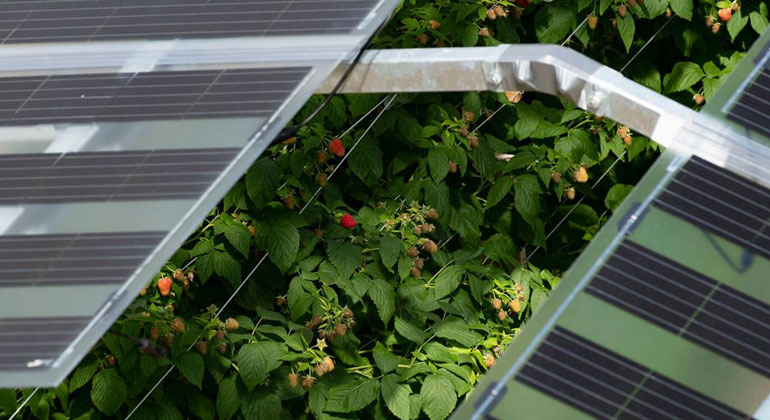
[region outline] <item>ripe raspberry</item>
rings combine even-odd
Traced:
[[[175,317],[172,322],[171,327],[172,330],[178,332],[182,333],[186,330],[186,326],[184,322],[181,318],[177,317]]]
[[[341,336],[345,336],[347,333],[347,326],[344,324],[338,324],[334,327],[334,331],[336,335]]]
[[[288,194],[290,195],[285,196],[282,200],[286,208],[291,209],[295,208],[295,200],[293,196],[294,195]]]
[[[169,295],[171,288],[172,283],[172,279],[169,277],[163,277],[158,280],[158,282],[157,286],[162,296],[166,296]]]
[[[487,18],[491,20],[495,20],[497,18],[497,14],[495,13],[494,9],[488,9],[486,13]]]
[[[437,210],[436,210],[433,208],[431,208],[426,215],[428,219],[436,220],[439,216]]]
[[[521,310],[521,303],[519,299],[517,298],[518,299],[514,299],[509,302],[509,308],[512,312],[518,314]]]
[[[416,39],[419,44],[422,45],[426,45],[429,39],[427,34],[423,33],[422,33],[418,35],[417,35]]]
[[[585,165],[581,165],[578,170],[577,169],[573,175],[574,180],[579,183],[585,183],[588,181],[588,177],[587,170]]]
[[[334,138],[330,143],[328,147],[330,152],[335,155],[339,157],[341,157],[345,155],[345,149],[340,138]]]
[[[276,304],[278,307],[282,307],[286,302],[285,298],[281,296],[277,296],[279,297],[276,297]]]
[[[598,24],[598,17],[592,14],[592,15],[589,16],[588,21],[588,25],[591,30],[595,30],[597,28]]]
[[[419,268],[415,267],[410,270],[410,273],[413,278],[420,278],[421,276],[421,271]]]
[[[315,382],[315,379],[311,377],[305,377],[302,381],[302,386],[304,390],[310,390],[313,386]]]
[[[426,240],[422,245],[423,250],[431,254],[433,254],[437,252],[438,251],[438,247],[436,243],[431,240]]]
[[[715,20],[713,16],[709,16],[705,19],[705,23],[707,27],[711,27],[714,24]]]
[[[220,343],[217,347],[217,351],[222,355],[223,355],[226,353],[227,349],[227,345],[224,343]]]
[[[719,31],[721,27],[721,24],[719,23],[714,23],[711,27],[712,32],[713,34],[717,34]]]
[[[627,12],[627,7],[624,5],[620,5],[619,7],[618,5],[617,11],[620,16],[620,17],[624,18],[626,16]]]
[[[720,18],[723,22],[726,22],[730,20],[732,16],[732,10],[729,8],[723,8],[718,11],[718,14]]]
[[[441,26],[441,23],[438,21],[434,20],[430,20],[429,23],[429,27],[434,30],[438,30]]]
[[[299,384],[299,375],[295,373],[290,373],[288,376],[288,381],[291,388],[296,388]]]
[[[106,357],[107,362],[109,365],[110,366],[115,366],[116,362],[116,361],[115,357],[111,354],[108,354]]]
[[[495,357],[491,354],[487,354],[484,358],[484,363],[485,365],[488,369],[493,367],[495,363]]]
[[[559,183],[561,182],[562,176],[560,172],[558,171],[554,171],[551,177],[553,182],[558,184]]]
[[[522,91],[505,91],[506,96],[509,101],[510,102],[515,104],[520,102],[522,98]]]
[[[575,189],[571,187],[566,190],[566,195],[567,199],[572,200],[574,200],[576,195]]]
[[[196,343],[196,347],[199,352],[204,355],[208,354],[208,349],[209,351],[208,343],[204,340],[202,340]]]
[[[180,282],[184,280],[185,278],[183,270],[179,269],[176,269],[173,274],[173,278],[178,281]]]
[[[495,298],[490,301],[492,306],[495,310],[500,310],[502,306],[502,302],[501,299],[497,298]]]
[[[693,101],[694,101],[696,105],[700,105],[704,102],[705,98],[705,96],[698,94],[697,94],[693,96]]]
[[[317,161],[319,164],[323,164],[328,161],[329,156],[325,151],[321,150],[320,149],[317,153]]]
[[[334,362],[331,358],[327,356],[328,357],[324,358],[321,365],[323,366],[326,371],[326,372],[330,372],[334,371],[335,367],[335,363]]]
[[[497,315],[499,320],[501,321],[505,321],[507,318],[507,313],[504,311],[500,310]]]
[[[328,179],[327,175],[324,173],[319,173],[316,178],[317,183],[322,187],[324,187],[327,185]]]
[[[504,17],[507,15],[505,9],[501,6],[499,5],[494,8],[495,14],[499,17]]]
[[[415,260],[415,266],[418,270],[422,270],[424,267],[424,260],[419,258]]]
[[[470,137],[469,138],[469,144],[471,148],[471,149],[475,149],[478,147],[479,143],[478,137],[474,135]]]
[[[490,32],[488,28],[484,27],[479,30],[478,35],[482,37],[490,37]]]
[[[232,332],[240,328],[240,326],[239,322],[235,319],[231,317],[226,320],[225,325],[226,323],[226,328],[228,332]]]
[[[456,162],[450,161],[449,166],[449,172],[454,174],[455,173],[457,172],[458,168],[458,166]]]
[[[340,222],[340,226],[347,229],[352,229],[356,227],[356,221],[350,214],[346,213],[341,217]]]
[[[150,329],[150,336],[153,340],[157,341],[160,337],[161,332],[158,328],[154,327]]]

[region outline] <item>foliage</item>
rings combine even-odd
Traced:
[[[124,418],[169,367],[177,367],[132,417],[138,419],[394,419],[444,419],[466,395],[550,292],[563,272],[605,221],[656,156],[659,148],[647,139],[553,98],[532,96],[514,105],[501,93],[401,95],[374,123],[371,131],[352,149],[372,117],[343,139],[347,162],[329,153],[328,142],[377,104],[381,98],[371,94],[338,98],[295,138],[272,148],[255,163],[112,329],[126,335],[149,338],[167,352],[140,351],[119,335],[107,334],[60,387],[35,393],[23,412],[23,418],[76,419]],[[569,45],[618,70],[670,18],[671,22],[628,68],[626,74],[648,87],[691,105],[693,95],[711,96],[767,22],[767,4],[748,1],[717,34],[702,23],[725,4],[687,0],[640,0],[621,17],[618,0],[561,0],[550,3],[472,0],[407,0],[377,41],[378,47],[464,46],[527,42],[561,42],[591,13],[598,17],[596,30],[582,24]],[[8,415],[32,390],[0,391],[0,414]],[[227,310],[217,318],[218,308],[263,259]],[[545,236],[573,206],[575,196],[585,198],[550,236]],[[352,230],[338,224],[347,212],[358,222]],[[173,277],[170,293],[160,294],[159,279]],[[297,118],[304,118],[321,100],[313,97]],[[320,183],[325,185],[317,199],[301,213]],[[481,129],[473,133],[502,104],[504,108]]]

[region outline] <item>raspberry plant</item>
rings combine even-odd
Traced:
[[[240,180],[113,327],[61,386],[35,393],[19,418],[66,420],[123,419],[171,366],[176,368],[132,417],[140,420],[223,419],[444,419],[487,371],[558,282],[563,273],[658,154],[658,146],[627,128],[550,97],[473,93],[400,95],[355,148],[361,130],[337,137],[381,100],[376,94],[339,97],[295,137],[269,149]],[[767,23],[767,2],[668,0],[562,0],[551,2],[469,0],[406,0],[375,44],[380,48],[468,46],[526,42],[560,43],[586,18],[568,45],[618,70],[665,23],[664,29],[624,73],[648,87],[696,108],[707,102]],[[0,417],[8,417],[32,390],[0,390]],[[265,260],[222,314],[219,308],[260,260]],[[552,235],[545,236],[580,197],[586,198]],[[312,98],[296,120],[305,118],[322,100]],[[319,186],[323,188],[316,201],[301,212]],[[505,107],[480,129],[476,130],[501,104]],[[590,187],[606,170],[608,175],[594,188]]]

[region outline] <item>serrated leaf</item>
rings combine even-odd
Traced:
[[[693,7],[693,0],[669,0],[670,6],[674,13],[686,20],[690,21],[692,19]]]
[[[246,257],[248,256],[251,243],[251,235],[248,228],[240,222],[235,221],[227,224],[223,229],[224,236],[233,247]]]
[[[572,2],[553,2],[544,7],[539,8],[535,16],[535,31],[537,38],[540,43],[560,43],[576,25],[576,12]]]
[[[292,222],[285,218],[279,217],[273,218],[268,222],[259,225],[265,238],[265,244],[271,261],[281,270],[285,272],[292,265],[296,258],[299,250],[300,242],[300,234],[296,227]]]
[[[241,403],[237,387],[237,376],[231,376],[224,379],[219,383],[216,404],[217,413],[222,420],[226,420],[232,417],[238,410]]]
[[[274,420],[279,418],[282,407],[280,397],[276,394],[272,394],[268,391],[263,389],[257,389],[245,396],[241,404],[241,412],[246,420]]]
[[[747,24],[749,20],[748,16],[742,16],[742,11],[740,8],[735,12],[733,13],[731,18],[727,23],[727,30],[731,37],[731,40],[733,40],[737,37]]]
[[[18,407],[16,391],[12,389],[0,389],[0,408],[7,414],[15,412]]]
[[[501,201],[509,192],[514,183],[514,178],[511,176],[506,176],[498,179],[488,192],[486,206],[488,208],[493,206]]]
[[[427,159],[431,174],[431,175],[437,184],[448,174],[450,161],[446,151],[442,148],[432,148],[428,154]]]
[[[463,97],[463,108],[465,111],[469,111],[473,112],[476,116],[480,115],[482,106],[480,97],[478,92],[466,92]]]
[[[283,347],[277,343],[269,342],[256,342],[244,345],[239,351],[236,357],[241,378],[246,386],[248,390],[252,390],[260,383],[264,382],[271,371],[280,367],[281,363],[280,358],[283,354]]]
[[[608,192],[605,198],[605,206],[614,212],[623,200],[633,189],[633,185],[619,184],[615,184]]]
[[[396,317],[394,325],[396,332],[408,340],[414,342],[418,344],[422,344],[426,339],[424,331],[405,320],[398,317]]]
[[[330,260],[338,271],[341,277],[349,278],[357,268],[359,268],[363,262],[364,258],[361,249],[349,242],[340,243],[335,241],[330,241],[328,245],[328,255]]]
[[[116,413],[124,401],[127,395],[127,389],[125,383],[122,378],[115,369],[106,369],[95,375],[92,382],[91,399],[94,405],[98,410],[107,415],[112,415]]]
[[[634,19],[632,14],[628,13],[625,17],[618,16],[616,20],[617,22],[617,28],[621,38],[623,42],[627,52],[629,52],[634,39],[635,32],[636,28]]]
[[[540,207],[539,195],[541,191],[536,175],[527,175],[519,176],[514,186],[515,193],[514,198],[514,206],[521,216],[527,221],[531,223],[538,218]]]
[[[478,29],[477,25],[470,24],[466,25],[462,32],[461,40],[463,47],[470,47],[475,46],[478,42],[479,35],[478,34]]]
[[[395,237],[390,235],[384,235],[380,241],[380,255],[383,263],[387,268],[391,268],[395,264],[399,257],[404,246],[402,241]]]
[[[205,396],[200,393],[192,393],[187,396],[189,410],[200,420],[213,420],[216,415],[216,410],[214,404]]]
[[[267,158],[263,158],[256,161],[247,172],[245,178],[246,190],[250,198],[257,203],[263,205],[272,199],[275,195],[280,183],[280,169],[273,161]]]
[[[375,379],[364,380],[335,386],[330,389],[327,401],[325,407],[325,411],[340,413],[351,413],[362,409],[377,399],[379,393],[380,387],[379,381]]]
[[[446,267],[435,277],[435,296],[437,300],[452,293],[457,288],[460,283],[464,273],[464,271],[461,266],[452,266]]]
[[[344,97],[348,100],[348,108],[353,118],[358,117],[368,112],[378,104],[380,100],[380,95],[374,94],[358,94],[354,95],[348,95]]]
[[[224,278],[238,283],[241,279],[241,265],[230,253],[216,251],[209,254],[214,272]]]
[[[292,320],[296,320],[307,313],[312,304],[315,300],[315,296],[306,289],[306,285],[309,289],[315,287],[308,281],[299,276],[293,278],[290,283],[287,296],[287,301]]]
[[[697,64],[690,62],[680,62],[675,64],[671,72],[664,77],[664,92],[666,94],[685,90],[701,80],[705,76],[701,68]]]
[[[537,128],[542,120],[539,114],[535,111],[527,104],[519,103],[516,108],[518,118],[513,127],[517,138],[521,140],[528,138]]]
[[[431,420],[445,420],[455,407],[457,402],[457,396],[450,380],[443,376],[434,374],[426,376],[421,387],[420,396],[423,410]]]
[[[400,358],[392,353],[381,343],[377,342],[372,352],[376,365],[382,373],[388,373],[396,369],[400,361]]]
[[[95,358],[89,356],[83,360],[73,374],[69,383],[69,389],[71,393],[88,383],[97,371],[99,364]]]
[[[174,363],[181,373],[193,384],[201,388],[205,367],[205,363],[202,356],[198,353],[186,352],[181,355]]]
[[[764,33],[767,28],[768,24],[768,20],[767,16],[768,12],[767,5],[765,2],[760,3],[759,11],[752,11],[749,16],[751,25],[754,30],[760,35]]]
[[[383,279],[378,277],[373,279],[372,279],[369,285],[368,293],[378,310],[379,315],[382,321],[387,325],[395,310],[395,292],[393,286]]]
[[[190,252],[190,257],[195,257],[209,253],[213,250],[214,247],[213,240],[207,239],[202,239],[198,241]]]
[[[470,347],[478,344],[483,338],[480,334],[470,330],[461,320],[452,320],[450,321],[445,321],[437,325],[433,331],[436,336],[456,341],[464,346]]]
[[[399,376],[392,374],[383,377],[381,385],[381,391],[383,400],[388,408],[395,416],[401,420],[409,420],[410,416],[410,406],[409,397],[411,393],[411,389],[408,385],[399,383]]]
[[[377,180],[383,173],[382,152],[377,142],[371,136],[367,136],[360,141],[357,147],[350,152],[348,159],[348,164],[355,175],[365,182],[372,182]]]

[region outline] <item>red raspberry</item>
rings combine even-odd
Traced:
[[[340,139],[339,138],[334,138],[330,143],[329,145],[329,149],[331,153],[339,157],[341,157],[345,155],[345,149]]]
[[[730,20],[732,16],[732,10],[729,8],[723,8],[718,11],[718,14],[722,21],[726,22]]]
[[[350,214],[346,213],[347,214],[344,214],[340,220],[340,224],[343,228],[350,229],[354,229],[356,225],[356,221]]]
[[[172,283],[172,279],[169,277],[163,277],[158,280],[158,284],[157,286],[162,296],[167,296],[170,292],[171,287]]]

